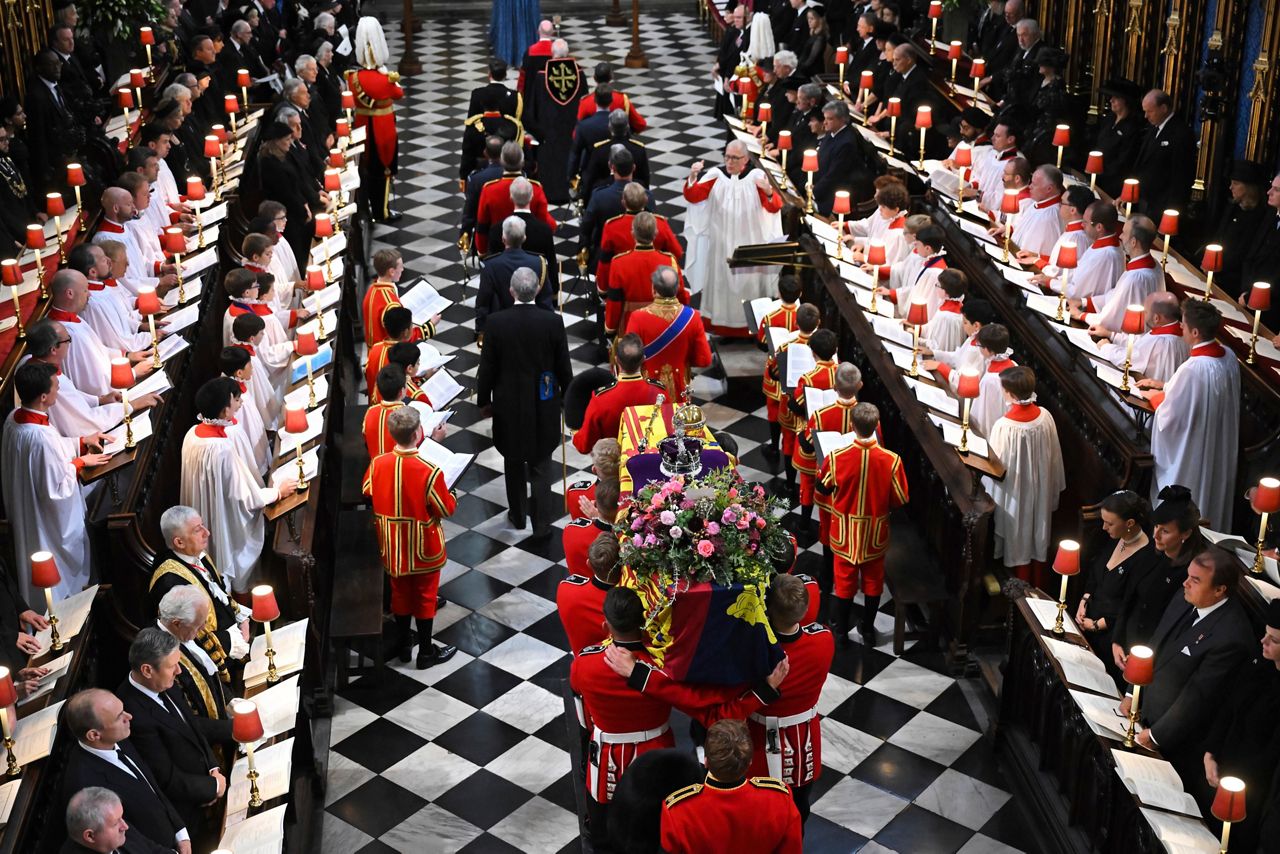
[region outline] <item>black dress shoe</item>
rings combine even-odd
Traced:
[[[526,520],[523,518],[518,518],[513,514],[509,512],[507,515],[509,525],[516,530],[524,530],[526,526]]]
[[[454,646],[437,646],[433,644],[428,644],[426,649],[420,647],[416,663],[417,669],[422,670],[444,663],[456,655],[458,649]]]

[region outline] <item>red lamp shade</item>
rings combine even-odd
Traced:
[[[321,213],[314,216],[315,226],[315,236],[318,238],[327,238],[333,234],[333,225],[331,216],[326,213]]]
[[[281,614],[273,589],[270,585],[259,585],[252,588],[251,592],[252,600],[252,618],[259,622],[268,622],[279,618]]]
[[[51,217],[65,215],[65,203],[60,193],[48,193],[46,197],[46,214]]]
[[[84,186],[86,183],[83,168],[80,163],[67,163],[66,180],[68,185],[73,186]]]
[[[42,225],[37,224],[32,224],[27,226],[26,235],[26,247],[30,249],[43,249],[47,246]]]
[[[343,90],[341,93],[341,107],[344,109],[354,109],[355,105],[355,100],[353,92],[349,90]]]
[[[1061,540],[1054,559],[1053,566],[1054,571],[1060,575],[1067,576],[1074,576],[1080,572],[1080,544],[1073,540]]]
[[[850,195],[849,191],[839,190],[835,192],[832,210],[833,214],[847,214],[851,213]]]
[[[812,173],[818,171],[818,152],[813,149],[809,149],[804,152],[802,167],[803,171]]]
[[[915,121],[915,127],[919,129],[925,129],[933,126],[932,115],[932,108],[926,105],[918,106]]]
[[[1143,305],[1137,304],[1130,304],[1126,308],[1122,323],[1121,332],[1132,335],[1139,334],[1144,331],[1145,325]]]
[[[139,34],[141,45],[155,45],[155,37],[152,28],[148,26],[144,26],[139,29]]]
[[[1057,250],[1057,266],[1061,269],[1076,269],[1078,262],[1078,251],[1077,244],[1072,241],[1058,243]]]
[[[1179,211],[1175,210],[1164,210],[1159,225],[1159,232],[1167,236],[1176,236],[1179,232]]]
[[[1222,260],[1223,246],[1218,244],[1210,244],[1206,246],[1203,254],[1201,264],[1201,269],[1206,272],[1219,272],[1222,268]]]
[[[971,76],[980,78],[986,76],[986,62],[984,58],[975,58],[971,64]]]
[[[859,88],[868,90],[872,88],[874,84],[874,73],[871,71],[862,71],[860,77]]]
[[[1132,685],[1139,686],[1149,685],[1153,681],[1154,658],[1154,652],[1150,647],[1138,645],[1131,648],[1124,669],[1123,676],[1125,681]]]
[[[333,149],[329,151],[328,160],[328,166],[333,168],[342,169],[345,165],[345,157],[339,149]]]
[[[779,150],[791,150],[793,146],[792,141],[792,133],[788,130],[781,130],[778,135],[778,146]]]
[[[848,46],[840,46],[836,48],[835,57],[835,63],[842,65],[848,62]]]
[[[134,103],[133,90],[128,87],[121,87],[116,92],[116,97],[117,107],[123,109],[130,109],[134,107]]]
[[[1271,305],[1271,284],[1264,282],[1255,282],[1250,291],[1247,303],[1248,309],[1256,311],[1265,311],[1269,309]]]
[[[1252,508],[1259,513],[1273,513],[1280,512],[1280,479],[1272,477],[1262,477],[1254,491],[1251,501]]]
[[[110,366],[110,380],[112,389],[122,390],[130,388],[133,384],[134,378],[130,363],[127,358],[120,357],[111,359]]]
[[[928,310],[928,304],[924,301],[912,301],[908,309],[907,320],[908,324],[915,326],[923,326],[929,321]]]
[[[254,702],[244,699],[234,699],[229,703],[233,728],[233,738],[238,744],[253,743],[261,739],[265,732],[257,706]]]
[[[226,143],[228,138],[228,132],[223,124],[215,124],[210,127],[210,132],[217,138],[220,143]]]
[[[1086,174],[1095,175],[1101,174],[1103,170],[1104,156],[1102,151],[1090,151],[1088,155],[1085,170]]]
[[[314,332],[300,332],[297,333],[295,341],[295,351],[298,356],[308,356],[315,355],[318,351],[318,346]]]
[[[948,60],[958,60],[961,58],[963,45],[961,41],[950,41],[948,48]]]
[[[759,104],[757,115],[760,122],[768,122],[772,120],[772,105],[767,102]]]
[[[956,166],[960,168],[967,168],[972,166],[972,146],[968,143],[962,142],[957,145],[954,153],[953,160]]]
[[[874,239],[870,239],[867,244],[866,263],[872,266],[882,266],[887,263],[886,256],[886,247],[882,240]]]
[[[928,17],[932,19],[937,19],[943,17],[943,9],[941,0],[931,0],[928,12]]]
[[[1065,147],[1070,145],[1070,126],[1063,124],[1055,125],[1055,129],[1051,144],[1055,147]]]
[[[221,148],[219,140],[216,135],[209,135],[204,138],[204,156],[210,158],[219,157],[221,152]]]
[[[966,368],[961,371],[958,381],[957,393],[960,398],[965,399],[975,399],[979,396],[980,390],[980,380],[981,376],[977,369],[973,368]]]
[[[138,311],[144,316],[158,313],[161,309],[161,302],[153,287],[143,287],[139,289],[136,306]]]
[[[247,87],[250,83],[250,72],[246,69],[237,69],[237,85],[242,88]]]
[[[4,259],[0,264],[0,275],[5,285],[13,287],[19,286],[22,282],[22,277],[19,265],[17,259]]]
[[[325,169],[324,178],[324,189],[328,192],[332,193],[337,192],[341,189],[341,174],[339,170],[334,168]]]
[[[891,117],[901,117],[902,106],[901,99],[896,97],[892,97],[888,99],[887,106],[887,114]]]
[[[305,410],[300,407],[287,407],[285,411],[284,426],[286,432],[296,434],[302,433],[306,431],[308,426],[306,414]]]
[[[51,588],[57,585],[61,580],[60,573],[52,553],[48,551],[37,551],[30,556],[31,572],[31,582],[34,587],[41,588]]]
[[[335,128],[337,136],[341,138],[349,137],[350,133],[350,125],[347,119],[340,118],[335,121]]]
[[[234,114],[239,112],[238,96],[232,94],[224,95],[224,111],[228,114]]]
[[[186,240],[182,228],[174,226],[165,228],[163,232],[163,247],[168,254],[177,255],[184,253],[186,250]]]
[[[306,267],[306,281],[308,289],[314,291],[323,290],[326,284],[323,268],[316,265]]]
[[[1019,200],[1018,198],[1020,191],[1015,189],[1004,189],[1001,201],[1001,212],[1005,214],[1015,214],[1019,212]]]
[[[202,179],[198,176],[191,176],[187,178],[186,189],[186,195],[188,200],[195,201],[200,201],[205,198],[206,192]]]
[[[11,671],[6,667],[0,667],[0,709],[5,709],[16,704],[18,698]]]
[[[144,83],[145,79],[145,72],[141,69],[130,69],[130,86],[136,89],[140,89]]]
[[[1240,778],[1227,776],[1221,778],[1211,807],[1212,815],[1220,821],[1225,822],[1238,822],[1244,820],[1246,814],[1245,783]]]
[[[1138,202],[1140,197],[1140,183],[1138,179],[1134,178],[1125,179],[1123,185],[1119,200],[1119,202],[1133,204]]]

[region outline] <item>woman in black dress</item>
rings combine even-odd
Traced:
[[[799,59],[799,66],[795,72],[803,78],[812,78],[825,72],[829,33],[825,13],[822,7],[810,7],[806,12],[809,28],[809,37],[802,50],[797,52]]]
[[[1133,579],[1145,576],[1161,559],[1146,531],[1149,516],[1147,502],[1133,491],[1123,490],[1111,494],[1102,501],[1100,512],[1104,533],[1116,543],[1112,550],[1099,549],[1089,562],[1085,582],[1085,590],[1076,612],[1076,621],[1093,650],[1108,665],[1108,669],[1116,679],[1122,674],[1115,669],[1111,648],[1113,632]]]
[[[1113,664],[1122,671],[1129,649],[1135,645],[1148,644],[1168,604],[1174,595],[1180,595],[1180,589],[1187,576],[1187,568],[1192,558],[1207,546],[1199,528],[1201,514],[1188,488],[1177,485],[1171,485],[1161,490],[1158,497],[1162,503],[1152,513],[1153,528],[1152,543],[1159,556],[1144,573],[1134,573],[1129,580],[1124,602],[1114,628],[1111,648]]]

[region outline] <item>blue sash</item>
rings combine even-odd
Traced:
[[[644,348],[644,355],[646,359],[654,358],[679,337],[695,315],[695,310],[688,306],[683,306],[681,312],[661,334]]]

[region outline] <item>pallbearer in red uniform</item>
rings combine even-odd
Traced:
[[[829,495],[832,508],[830,546],[835,555],[833,613],[832,626],[840,643],[847,643],[853,600],[860,583],[864,598],[863,620],[859,629],[867,646],[875,646],[874,618],[882,594],[884,581],[884,556],[888,548],[890,513],[908,502],[908,484],[900,456],[878,445],[876,437],[880,411],[869,403],[858,403],[853,412],[854,428],[858,438],[850,445],[828,456],[822,465],[818,489]]]
[[[676,791],[666,798],[662,806],[660,840],[662,850],[671,854],[706,854],[710,852],[751,852],[755,854],[802,854],[802,819],[790,796],[787,784],[773,777],[747,775],[753,756],[751,740],[744,722],[735,720],[721,720],[708,729],[705,745],[708,775],[705,783],[691,785]]]
[[[410,619],[416,617],[419,642],[417,669],[424,669],[447,661],[457,652],[455,647],[434,645],[431,640],[440,572],[446,561],[446,549],[441,520],[455,511],[456,501],[439,469],[419,456],[417,450],[424,438],[417,410],[403,405],[388,415],[389,429],[397,445],[392,451],[373,460],[364,481],[363,492],[372,499],[381,559],[391,581],[391,608],[397,624],[397,649],[401,662],[409,662],[411,650]]]
[[[389,204],[392,178],[398,169],[398,139],[393,104],[405,95],[399,84],[400,73],[386,70],[390,57],[382,27],[375,17],[360,17],[355,34],[355,57],[361,68],[347,72],[347,84],[356,101],[355,127],[367,127],[366,148],[361,161],[362,185],[368,195],[374,220],[392,222],[399,219],[399,214],[391,211]]]
[[[663,391],[662,385],[644,375],[644,344],[637,335],[631,334],[620,337],[614,350],[618,374],[613,382],[594,392],[585,412],[582,428],[573,436],[574,447],[581,453],[589,453],[600,439],[617,437],[623,411],[630,406],[652,405]],[[570,513],[575,507],[570,502]]]
[[[679,275],[675,269],[663,266],[653,273],[654,304],[633,313],[625,332],[637,334],[644,343],[646,374],[664,384],[669,401],[679,399],[690,381],[692,368],[710,366],[712,355],[701,315],[697,310],[680,304],[677,298],[680,282]]]
[[[795,471],[789,462],[795,451],[798,433],[805,421],[790,410],[789,403],[790,398],[785,385],[785,378],[782,374],[783,354],[794,341],[780,347],[774,357],[766,362],[766,375],[775,385],[778,397],[776,410],[779,427],[784,468],[789,490],[795,490]],[[807,347],[812,336],[820,324],[820,311],[814,304],[801,304],[796,314],[797,326],[800,334],[796,341]],[[769,388],[766,384],[766,396]]]
[[[813,503],[813,487],[817,471],[817,460],[812,451],[806,453],[798,441],[799,435],[807,429],[808,413],[805,397],[807,389],[832,390],[835,383],[836,363],[833,358],[839,342],[836,335],[832,330],[823,329],[814,333],[809,343],[817,366],[800,377],[793,392],[789,395],[788,404],[791,414],[798,418],[799,428],[791,459],[792,466],[800,475],[799,501],[802,509],[802,515],[807,524],[811,520]]]
[[[780,276],[778,289],[782,305],[765,315],[761,320],[757,334],[757,340],[761,347],[767,349],[768,329],[777,328],[794,333],[798,328],[798,313],[801,285],[794,276]],[[766,360],[762,383],[762,389],[766,398],[766,408],[770,431],[770,444],[765,447],[765,452],[776,459],[779,452],[781,429],[779,422],[779,404],[782,392],[780,381],[775,375],[777,371],[775,356],[769,356]]]
[[[566,502],[571,518],[593,517],[597,512],[594,504],[597,484],[605,480],[618,481],[621,456],[621,448],[617,439],[607,438],[596,441],[591,449],[592,469],[596,476],[596,481],[577,481],[569,485],[566,495]]]
[[[595,502],[599,515],[594,518],[582,518],[573,520],[565,527],[562,540],[565,557],[565,563],[570,573],[585,576],[591,575],[588,565],[589,551],[592,544],[600,534],[611,534],[617,514],[617,504],[620,486],[616,480],[597,482],[595,494]]]
[[[620,571],[619,557],[620,545],[617,536],[608,532],[601,532],[591,544],[588,553],[588,575],[571,574],[558,584],[556,599],[556,605],[572,654],[603,641],[605,637],[603,608],[606,594],[616,585]]]
[[[371,346],[387,337],[383,319],[387,310],[401,305],[398,286],[404,271],[404,264],[400,252],[393,248],[383,248],[374,253],[372,261],[376,277],[369,286],[362,301],[362,323],[366,345]],[[435,325],[441,317],[437,314],[419,328],[424,338],[432,338],[435,334]]]
[[[679,263],[674,255],[655,248],[654,242],[658,233],[655,215],[645,211],[634,216],[632,227],[635,246],[616,255],[610,264],[609,285],[605,293],[606,304],[605,327],[607,336],[612,337],[627,326],[627,321],[632,313],[651,304],[654,299],[652,279],[654,273],[659,267],[668,266],[679,272]],[[677,295],[681,304],[687,304],[691,295],[681,283]]]

